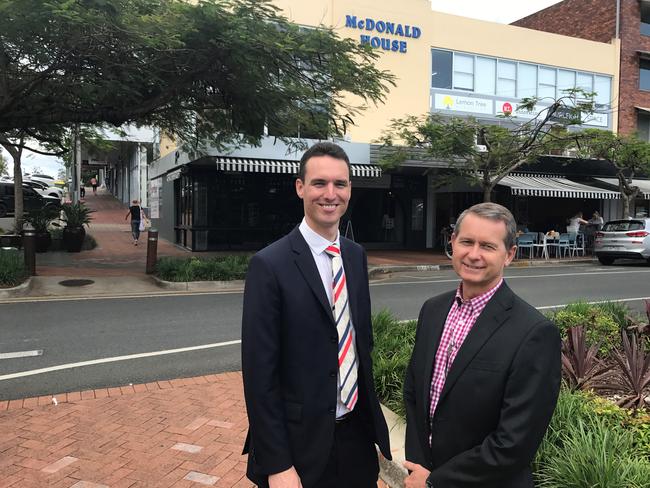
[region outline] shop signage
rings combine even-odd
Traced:
[[[178,169],[168,173],[166,176],[166,180],[169,182],[173,181],[181,177],[181,168]]]
[[[358,18],[352,15],[346,15],[346,22],[345,27],[369,32],[360,35],[360,40],[361,44],[367,44],[374,48],[389,51],[403,53],[407,52],[407,39],[418,39],[421,35],[421,30],[419,27],[382,20],[378,20],[371,18]]]
[[[548,108],[548,106],[536,104],[531,110],[521,110],[516,102],[502,101],[496,101],[496,115],[509,115],[514,118],[531,119],[536,117],[541,114],[543,116],[543,111]],[[582,122],[584,125],[601,127],[608,127],[608,115],[601,113],[582,113]],[[561,120],[561,113],[557,118],[557,120]]]
[[[493,114],[493,102],[491,99],[483,98],[475,98],[446,94],[435,93],[434,108],[438,110],[442,110],[456,112],[463,112],[485,114]]]

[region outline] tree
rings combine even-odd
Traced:
[[[630,205],[640,192],[639,188],[633,184],[633,177],[641,173],[646,175],[650,173],[650,143],[640,140],[635,136],[616,135],[610,132],[596,129],[589,129],[584,132],[584,137],[580,145],[580,152],[584,157],[599,158],[607,161],[615,168],[623,205],[621,218],[626,219],[630,217]]]
[[[571,90],[567,95],[553,101],[547,108],[537,109],[538,98],[524,99],[518,108],[529,113],[538,110],[535,116],[524,123],[512,124],[511,128],[499,125],[482,123],[473,118],[449,117],[438,114],[426,114],[422,116],[410,116],[392,121],[388,130],[383,133],[380,141],[387,150],[380,164],[389,170],[409,158],[443,159],[448,163],[453,175],[459,175],[482,188],[484,202],[491,202],[491,194],[497,184],[506,176],[525,164],[536,162],[539,156],[575,144],[580,137],[579,133],[567,131],[567,126],[580,124],[584,114],[593,112],[593,94],[586,94],[579,90]],[[585,102],[575,103],[575,97],[578,92],[587,97]],[[503,120],[514,120],[506,114]]]
[[[305,125],[321,122],[324,113],[330,135],[343,134],[355,115],[368,102],[381,102],[394,76],[375,67],[376,52],[350,39],[340,39],[330,28],[305,29],[289,22],[266,0],[204,0],[198,3],[179,0],[50,0],[4,0],[0,8],[0,132],[21,128],[31,138],[35,129],[105,122],[118,126],[128,122],[156,126],[187,141],[200,141],[207,137],[220,146],[233,142],[259,143],[265,121],[287,124],[284,117],[289,116]]]

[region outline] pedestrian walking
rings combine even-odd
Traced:
[[[371,353],[372,337],[366,253],[362,247],[339,235],[339,223],[348,206],[351,192],[349,159],[343,149],[333,143],[321,142],[311,147],[302,157],[295,191],[303,201],[304,220],[287,235],[259,252],[251,259],[245,286],[242,326],[242,363],[245,397],[250,426],[244,450],[248,455],[247,476],[261,488],[376,488],[379,469],[375,443],[390,460],[388,430],[373,386]]]
[[[97,181],[96,177],[92,177],[90,181],[93,190],[93,194],[96,195],[97,187]]]
[[[133,243],[136,247],[138,244],[139,238],[141,230],[145,230],[141,226],[142,223],[144,223],[144,219],[143,212],[138,200],[134,199],[125,217],[125,221],[130,215],[131,219],[131,230],[133,239]]]

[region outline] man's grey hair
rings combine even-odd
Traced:
[[[454,232],[458,236],[463,218],[470,213],[480,217],[499,222],[504,222],[506,229],[506,234],[504,239],[504,243],[507,251],[515,245],[516,239],[516,222],[511,212],[503,206],[495,203],[487,202],[474,205],[461,213],[457,220]]]

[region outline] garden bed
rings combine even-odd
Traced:
[[[621,330],[637,338],[636,362],[642,364],[641,356],[650,354],[650,340],[644,318],[632,316],[626,307],[616,303],[593,305],[574,303],[549,315],[560,327],[563,338],[563,385],[554,415],[534,463],[534,472],[539,488],[638,488],[650,486],[650,414],[646,408],[622,408],[615,403],[631,404],[628,400],[637,394],[625,378],[626,351],[621,339]],[[375,387],[381,402],[403,418],[405,414],[402,395],[404,377],[415,339],[416,321],[399,322],[386,311],[373,316],[375,343],[373,354]],[[582,371],[586,367],[584,363],[585,353],[591,347],[596,372],[603,375],[596,381],[576,381],[569,368],[571,352],[568,348],[571,327],[583,327],[586,348],[582,353]],[[650,384],[642,390],[642,399],[650,395]]]
[[[230,256],[225,256],[206,258],[190,257],[192,258],[181,258],[165,257],[158,260],[156,267],[156,276],[163,281],[176,282],[205,281],[225,281],[242,280],[245,278],[251,256],[245,255],[232,255]]]

